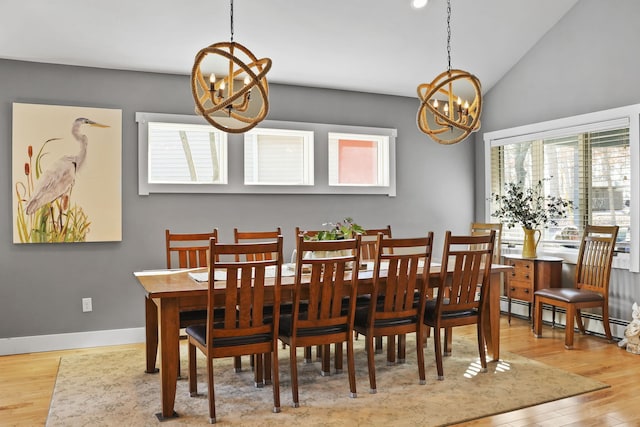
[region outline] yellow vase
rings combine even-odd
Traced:
[[[523,245],[522,256],[524,258],[533,258],[537,257],[537,246],[541,237],[541,231],[536,229],[528,229],[523,227],[524,233],[525,233]],[[537,239],[536,236],[536,231],[537,233]]]

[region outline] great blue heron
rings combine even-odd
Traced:
[[[76,174],[82,166],[86,158],[87,153],[88,137],[80,132],[81,125],[87,125],[104,128],[109,126],[98,123],[86,118],[77,118],[73,123],[71,132],[73,136],[80,145],[80,151],[75,155],[67,155],[60,158],[56,161],[50,169],[46,170],[42,176],[38,181],[33,194],[26,206],[26,212],[29,216],[34,213],[45,204],[50,203],[68,193],[72,188],[75,182]]]

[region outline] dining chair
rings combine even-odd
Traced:
[[[342,366],[342,351],[338,349],[338,344],[347,343],[347,359],[350,394],[351,398],[356,396],[355,368],[353,342],[353,320],[358,279],[358,269],[349,266],[357,266],[360,258],[360,235],[353,239],[319,241],[305,240],[303,235],[299,234],[297,238],[296,270],[293,291],[293,313],[280,315],[279,339],[289,346],[292,395],[294,408],[299,406],[298,378],[296,348],[301,347],[309,347],[320,345],[326,348],[331,344],[336,344],[335,364],[336,370]],[[325,362],[330,358],[329,351],[323,351],[323,375],[328,375]]]
[[[187,327],[189,359],[189,390],[191,396],[197,396],[196,357],[196,348],[204,354],[207,361],[206,369],[208,388],[209,412],[209,423],[216,423],[213,360],[217,358],[257,354],[270,354],[271,368],[273,379],[273,412],[280,412],[278,349],[279,308],[281,296],[282,236],[279,236],[275,241],[263,243],[243,244],[227,244],[217,243],[214,237],[210,242],[210,265],[208,287],[207,310],[208,314],[206,323]],[[222,321],[215,318],[214,313],[218,304],[216,300],[221,282],[216,280],[220,273],[224,278],[223,303],[225,315]],[[269,319],[263,315],[265,286],[273,286],[273,314]]]
[[[391,227],[392,226],[388,225],[384,228],[370,229],[365,229],[362,236],[361,257],[362,260],[376,260],[376,247],[378,239],[378,234],[382,234],[390,239],[392,236]]]
[[[376,255],[376,246],[379,233],[389,238],[392,238],[391,226],[388,225],[384,228],[365,229],[362,235],[361,248],[361,260],[366,261],[371,261],[375,259]],[[359,295],[356,304],[360,306],[367,307],[369,304],[369,295]],[[377,353],[382,352],[383,349],[382,336],[375,338],[375,349]],[[355,339],[358,340],[358,332],[355,332]],[[393,362],[393,359],[388,361]]]
[[[565,348],[572,349],[574,337],[574,318],[581,333],[585,333],[581,310],[585,308],[601,308],[604,331],[608,340],[612,342],[612,334],[610,329],[608,309],[609,286],[612,262],[619,226],[604,226],[586,225],[581,242],[575,272],[574,284],[571,288],[555,287],[540,289],[534,292],[534,334],[537,338],[542,336],[542,314],[543,304],[566,309]]]
[[[488,223],[472,222],[470,227],[471,235],[480,235],[489,234],[492,229],[496,232],[495,244],[494,242],[493,262],[495,264],[501,264],[501,242],[502,230],[503,226],[502,223]]]
[[[174,233],[167,229],[165,231],[166,269],[179,268],[196,268],[207,267],[208,263],[209,241],[212,238],[218,239],[218,229],[214,228],[212,232],[202,233]],[[179,324],[180,330],[188,326],[202,323],[206,320],[207,310],[181,310],[179,314]],[[222,318],[224,315],[224,311],[220,309],[215,312],[216,318]],[[180,378],[180,366],[178,363],[178,375]]]
[[[244,231],[234,227],[234,243],[249,243],[271,241],[275,240],[282,235],[281,228],[278,226],[275,230],[263,231]],[[255,355],[250,355],[250,365],[253,369],[256,375],[256,383],[259,387],[263,384],[270,384],[269,360],[256,359]],[[251,257],[260,256],[271,256],[270,252],[265,254],[244,254],[243,257],[247,260],[256,260]],[[235,359],[234,368],[236,372],[241,372],[241,359],[239,357]],[[280,311],[290,311],[291,304],[281,304]],[[265,315],[272,315],[272,306],[265,304]],[[241,256],[237,254],[236,259],[240,260]]]
[[[376,244],[376,255],[373,276],[373,287],[369,306],[356,309],[354,320],[354,330],[365,336],[370,387],[370,393],[376,393],[376,386],[374,352],[374,337],[384,337],[405,336],[409,333],[416,333],[416,345],[418,369],[420,384],[425,384],[423,318],[427,297],[426,292],[428,284],[432,253],[433,233],[429,232],[426,237],[393,239],[379,233]],[[393,357],[394,346],[389,344],[387,348],[388,358]],[[416,302],[416,293],[420,296]]]
[[[487,365],[485,351],[485,342],[482,323],[484,314],[488,311],[485,295],[488,291],[490,284],[490,277],[495,238],[495,230],[491,230],[489,234],[477,236],[469,235],[452,235],[450,231],[446,232],[439,279],[437,295],[435,299],[427,301],[424,316],[424,323],[434,329],[434,341],[438,380],[444,380],[443,363],[443,355],[451,355],[452,331],[453,327],[473,324],[477,324],[477,333],[478,349],[482,370],[486,373]],[[445,330],[445,346],[444,350],[441,338],[441,329]],[[447,272],[452,269],[452,273]]]

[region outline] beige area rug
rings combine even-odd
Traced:
[[[419,386],[414,341],[410,336],[407,341],[407,364],[387,366],[385,354],[376,354],[377,394],[369,394],[366,357],[362,339],[356,341],[357,399],[350,398],[345,364],[343,373],[324,377],[319,375],[319,363],[304,364],[299,356],[300,407],[293,409],[289,376],[288,350],[280,350],[281,386],[281,413],[273,413],[272,387],[258,389],[253,386],[253,374],[248,368],[248,358],[243,358],[243,373],[232,372],[232,359],[217,359],[214,363],[217,420],[219,425],[277,426],[288,425],[321,426],[342,426],[347,424],[361,426],[435,426],[446,425],[513,410],[607,387],[602,383],[505,352],[499,362],[489,363],[488,373],[480,373],[475,343],[459,338],[454,340],[453,355],[444,359],[445,380],[437,381],[432,338],[425,349],[427,384]],[[66,356],[62,358],[46,426],[162,426],[206,425],[208,417],[204,358],[198,360],[198,397],[189,397],[187,379],[178,380],[175,408],[180,417],[159,423],[155,415],[161,409],[159,375],[145,374],[144,349],[139,348],[110,351],[100,354]],[[186,347],[182,347],[183,375],[187,374]]]

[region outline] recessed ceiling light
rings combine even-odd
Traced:
[[[412,0],[411,3],[412,7],[417,9],[422,8],[426,6],[428,2],[428,0]]]

